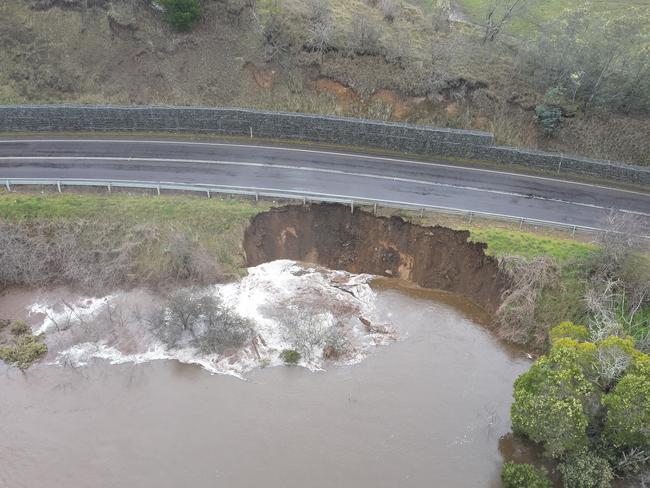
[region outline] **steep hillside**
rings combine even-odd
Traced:
[[[614,100],[600,96],[587,105],[579,97],[588,98],[586,79],[572,94],[539,76],[539,59],[533,53],[542,46],[530,26],[559,25],[563,10],[555,9],[557,17],[538,18],[527,11],[519,13],[492,42],[484,42],[484,28],[480,26],[484,5],[476,0],[456,6],[442,0],[383,1],[337,0],[203,0],[201,21],[188,33],[175,33],[166,22],[159,6],[146,0],[4,0],[0,6],[0,103],[59,102],[131,104],[169,104],[255,107],[281,110],[345,115],[494,131],[499,143],[561,151],[650,165],[650,126],[645,88],[647,67],[640,61],[637,81],[619,67],[644,52],[647,35],[635,39],[629,54],[611,64],[601,86],[620,95]],[[559,109],[560,128],[551,135],[545,134],[535,117],[535,108],[541,105]],[[631,17],[640,1],[625,1]],[[616,76],[624,80],[625,89],[613,90]],[[558,72],[557,62],[548,70]]]

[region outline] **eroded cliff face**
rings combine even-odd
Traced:
[[[501,297],[508,284],[505,274],[500,273],[497,260],[484,254],[485,244],[468,241],[469,233],[438,226],[425,227],[407,222],[398,217],[387,218],[356,210],[353,214],[348,207],[336,204],[315,204],[308,206],[293,206],[279,207],[254,216],[245,233],[244,244],[248,265],[253,266],[276,259],[287,259],[317,263],[330,268],[362,273],[396,277],[413,282],[423,287],[443,290],[463,295],[489,312],[495,312],[501,302]]]

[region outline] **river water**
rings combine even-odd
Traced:
[[[122,324],[87,336],[63,334],[46,323],[56,315],[56,301],[65,301],[77,316],[96,306],[65,291],[15,291],[0,297],[0,313],[28,313],[33,330],[44,329],[50,352],[44,362],[31,367],[26,374],[0,364],[0,486],[9,488],[144,487],[392,487],[500,487],[501,450],[508,451],[508,441],[501,438],[510,430],[509,413],[513,380],[531,364],[525,356],[500,344],[483,325],[483,314],[458,297],[412,287],[389,280],[371,281],[368,277],[328,272],[285,262],[251,270],[254,278],[219,290],[232,306],[256,320],[265,337],[268,368],[260,368],[245,351],[224,360],[217,358],[201,358],[186,351],[169,361],[145,333],[137,335],[129,317],[113,321]],[[354,355],[332,362],[316,355],[298,367],[288,367],[275,360],[274,348],[284,347],[263,313],[274,305],[301,298],[303,292],[318,297],[345,326],[354,339]],[[380,334],[359,328],[358,314],[387,329]],[[155,300],[146,291],[134,291],[125,301],[145,303]],[[82,343],[84,354],[69,354]],[[104,349],[88,346],[91,338]]]

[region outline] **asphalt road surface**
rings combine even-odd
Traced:
[[[221,142],[189,142],[173,139],[59,139],[42,137],[38,139],[0,139],[0,180],[11,178],[61,178],[102,179],[226,185],[333,194],[349,197],[378,199],[439,206],[545,220],[600,228],[604,216],[612,209],[638,214],[650,226],[650,192],[622,190],[608,187],[484,169],[459,167],[443,162],[428,162],[373,155],[353,154],[326,150]]]

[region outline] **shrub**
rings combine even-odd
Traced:
[[[649,371],[643,371],[643,368],[638,368],[626,374],[603,400],[603,403],[607,409],[607,413],[605,431],[607,436],[614,445],[630,447],[650,447],[650,376]]]
[[[9,364],[12,364],[23,370],[27,369],[31,364],[46,353],[47,349],[46,345],[30,334],[25,334],[17,337],[12,345],[8,345],[0,346],[0,359]]]
[[[550,137],[556,134],[562,123],[563,114],[561,109],[557,107],[546,105],[538,105],[535,109],[536,119],[539,126],[546,136]]]
[[[380,40],[380,31],[371,18],[364,14],[356,13],[352,19],[350,26],[350,30],[347,37],[347,49],[350,54],[376,56],[381,54],[382,50]]]
[[[179,343],[190,343],[206,354],[221,353],[228,349],[240,347],[252,339],[254,332],[254,326],[249,320],[240,316],[232,310],[225,306],[219,297],[211,293],[207,293],[194,289],[176,291],[169,296],[161,308],[153,313],[149,321],[152,333],[170,348],[176,347]]]
[[[563,483],[565,488],[609,488],[613,479],[613,474],[610,465],[606,460],[587,450],[581,450],[566,457],[564,461],[559,465],[558,469],[562,475]]]
[[[160,0],[160,4],[166,9],[165,19],[175,30],[183,32],[190,31],[192,27],[201,17],[201,7],[198,0]]]
[[[385,20],[390,23],[394,22],[399,15],[401,11],[401,5],[393,0],[381,0],[378,2],[378,6],[384,16]]]
[[[284,349],[280,354],[280,358],[288,365],[295,365],[299,362],[301,358],[301,354],[297,351],[292,349]]]
[[[24,321],[18,320],[11,324],[10,331],[13,335],[18,336],[27,334],[31,333],[31,329],[30,328]]]
[[[568,322],[563,322],[551,329],[549,335],[552,343],[561,338],[569,338],[578,341],[586,341],[589,337],[588,329],[584,326],[575,324],[567,321]]]
[[[551,483],[547,476],[545,471],[540,470],[529,464],[519,464],[512,462],[508,462],[504,464],[501,477],[505,488],[551,488]]]
[[[585,375],[584,357],[577,343],[564,339],[553,346],[549,355],[541,357],[530,369],[519,377],[515,382],[514,401],[511,410],[513,429],[536,442],[542,443],[549,454],[554,457],[560,457],[566,453],[587,446],[587,436],[586,431],[589,421],[586,406],[592,403],[595,393],[594,388]]]

